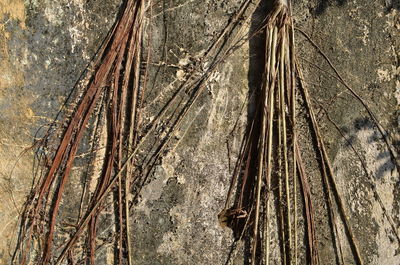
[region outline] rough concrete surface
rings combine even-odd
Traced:
[[[257,62],[251,59],[259,54],[251,40],[223,63],[208,81],[207,90],[201,97],[185,120],[178,134],[175,146],[163,157],[144,187],[132,211],[134,263],[143,265],[172,264],[225,264],[233,240],[231,230],[219,225],[217,215],[223,207],[232,174],[232,170],[246,123],[247,108],[242,109],[254,84],[251,80],[257,75]],[[19,212],[31,187],[35,148],[30,148],[55,117],[69,93],[111,27],[122,0],[0,0],[0,239],[0,264],[8,264],[15,244]],[[393,220],[395,228],[400,234],[400,187],[399,176],[378,131],[362,106],[337,79],[326,61],[302,34],[298,33],[296,45],[314,105],[319,110],[318,116],[333,165],[340,193],[344,199],[350,221],[358,240],[365,264],[384,265],[400,265],[400,248],[389,222],[371,187],[375,186],[386,212]],[[295,26],[309,34],[315,43],[324,51],[343,78],[365,101],[391,136],[394,146],[399,152],[400,100],[400,29],[399,2],[395,0],[366,1],[362,0],[295,0],[294,7]],[[151,21],[152,65],[144,108],[147,121],[162,107],[176,87],[176,83],[184,80],[188,65],[197,60],[201,61],[202,54],[217,37],[241,2],[237,0],[173,0],[155,2]],[[336,264],[333,241],[318,166],[306,121],[300,138],[306,166],[308,168],[316,215],[317,234],[322,264]],[[335,239],[342,242],[346,265],[354,262],[339,218],[339,236]],[[349,141],[367,165],[368,177],[363,171],[361,162],[350,147]],[[248,260],[240,254],[234,264],[247,264]],[[343,138],[330,120],[334,121],[346,138]],[[237,120],[239,125],[232,137],[231,132]],[[305,114],[299,101],[299,116]],[[278,254],[273,254],[274,262],[278,263]],[[98,264],[107,263],[104,257]],[[252,19],[252,23],[257,20],[258,13]],[[300,264],[306,264],[302,255]]]

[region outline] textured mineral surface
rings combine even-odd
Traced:
[[[400,138],[398,129],[400,125],[400,5],[398,0],[365,1],[361,0],[296,0],[292,9],[296,28],[296,45],[308,88],[315,106],[341,195],[344,200],[350,222],[356,236],[365,264],[400,265],[400,246],[395,235],[400,233],[400,176],[378,129],[359,100],[352,95],[319,51],[300,31],[305,31],[326,56],[348,85],[363,99],[389,134],[394,149],[400,150]],[[177,133],[173,147],[169,148],[145,184],[132,210],[133,258],[134,264],[148,265],[225,264],[233,241],[232,230],[220,226],[217,215],[223,207],[248,116],[252,111],[251,94],[260,77],[260,40],[255,37],[245,43],[220,65],[208,81],[206,89],[190,112]],[[9,264],[17,239],[19,214],[32,185],[35,156],[39,151],[35,144],[55,117],[111,27],[121,6],[122,0],[0,0],[0,239],[0,264]],[[172,0],[168,1],[156,1],[148,22],[151,38],[149,48],[152,52],[149,86],[144,105],[145,120],[151,120],[189,73],[192,65],[208,63],[201,60],[203,54],[227,24],[231,16],[242,3],[238,0]],[[306,117],[303,102],[299,99],[300,139],[312,191],[321,264],[335,264],[335,241],[341,242],[345,264],[355,264],[339,214],[337,215],[338,233],[332,231],[315,150]],[[249,20],[243,20],[246,30],[257,28],[266,10],[261,6]],[[80,198],[70,189],[69,198],[64,201],[65,209],[74,210],[74,203]],[[247,252],[240,249],[234,264],[249,264]],[[98,264],[110,264],[109,252],[99,259]],[[274,251],[271,256],[272,264],[279,264],[279,251]],[[305,249],[304,243],[300,240],[300,251]],[[302,253],[300,264],[306,264]],[[365,163],[368,175],[362,167]]]

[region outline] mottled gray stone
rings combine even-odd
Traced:
[[[135,264],[225,264],[232,240],[232,232],[218,224],[217,215],[223,207],[242,133],[246,125],[247,108],[241,115],[242,106],[257,80],[252,80],[257,74],[257,62],[250,60],[257,43],[246,44],[220,66],[208,82],[207,89],[185,120],[177,135],[176,144],[161,160],[144,187],[132,213],[132,227]],[[0,69],[4,73],[0,77],[0,236],[4,239],[0,247],[0,264],[7,264],[15,241],[18,211],[30,189],[33,153],[30,149],[19,158],[19,154],[31,145],[39,128],[44,125],[37,136],[41,136],[58,111],[113,23],[120,4],[119,0],[92,0],[16,1],[13,10],[8,0],[0,0],[0,32],[5,34],[0,40]],[[301,34],[296,34],[299,56],[314,103],[323,105],[366,162],[370,176],[364,176],[359,160],[322,111],[319,117],[341,194],[345,200],[348,216],[359,242],[366,264],[399,265],[399,245],[369,185],[374,182],[383,203],[400,233],[399,178],[381,137],[360,103],[333,77],[334,73],[327,63]],[[400,85],[399,74],[399,1],[323,1],[295,0],[294,5],[295,26],[306,31],[331,60],[348,84],[362,97],[394,139],[399,150]],[[152,62],[180,65],[182,69],[165,66],[151,68],[144,111],[148,120],[162,107],[177,87],[170,83],[181,79],[186,66],[193,60],[200,60],[202,54],[216,38],[240,3],[238,0],[172,1],[156,2],[151,22]],[[316,214],[316,224],[322,264],[334,264],[334,249],[316,156],[300,100],[299,105],[304,157],[310,180]],[[353,264],[353,259],[339,218],[339,239],[343,244],[346,264]],[[239,128],[231,137],[230,133],[239,118]],[[240,253],[236,264],[246,264]],[[66,208],[73,210],[73,206],[65,202]],[[331,104],[331,98],[339,94],[338,98]],[[77,187],[82,184],[78,181],[71,184]],[[228,157],[227,142],[232,156]]]

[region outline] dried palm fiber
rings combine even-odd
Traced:
[[[64,132],[50,166],[44,176],[39,180],[34,188],[22,217],[20,239],[14,258],[19,254],[20,264],[33,263],[48,264],[53,262],[53,242],[58,213],[66,184],[69,178],[78,149],[90,119],[97,105],[102,97],[109,97],[110,106],[105,107],[111,121],[107,128],[110,132],[109,142],[107,146],[105,162],[90,203],[94,205],[109,183],[112,171],[118,169],[114,167],[115,163],[119,164],[123,161],[122,152],[122,145],[128,143],[131,151],[135,144],[134,139],[139,125],[137,121],[137,109],[140,108],[138,100],[139,92],[139,76],[143,36],[142,32],[145,13],[152,1],[130,0],[124,3],[123,11],[109,34],[100,51],[95,67],[80,101],[71,118]],[[121,232],[118,243],[119,259],[122,260],[122,251],[126,251],[129,258],[129,224],[122,221],[129,222],[129,216],[128,207],[125,207],[125,213],[120,206],[119,213],[119,227]],[[91,218],[89,230],[90,264],[94,264],[96,229],[98,214],[97,211]],[[131,179],[128,177],[124,180],[125,188],[119,182],[119,205],[128,204],[127,196]],[[38,237],[44,237],[44,245],[35,250],[39,253],[36,261],[28,260],[32,245]],[[50,220],[46,221],[46,214],[50,215]],[[125,135],[130,135],[127,140]],[[130,117],[129,122],[126,117]],[[127,124],[127,129],[123,126]]]
[[[119,218],[119,227],[125,228],[127,234],[126,239],[120,234],[118,245],[127,248],[128,258],[130,258],[129,251],[131,244],[120,241],[129,240],[129,224],[124,225],[123,222],[129,222],[129,218],[124,218],[129,216],[129,213],[124,215],[123,211],[120,207],[124,204],[125,209],[128,209],[125,197],[129,188],[130,182],[123,180],[124,172],[128,172],[132,171],[134,167],[130,161],[137,151],[139,146],[142,141],[138,144],[137,119],[133,113],[137,113],[138,108],[128,108],[127,102],[132,102],[131,106],[137,106],[138,97],[133,98],[125,96],[126,90],[121,89],[117,93],[115,88],[126,85],[126,76],[129,71],[130,67],[137,70],[131,70],[134,74],[134,84],[133,88],[139,89],[139,79],[140,57],[138,56],[141,46],[137,47],[134,41],[128,41],[133,38],[124,36],[120,40],[120,44],[116,45],[116,50],[118,50],[113,58],[114,65],[108,71],[104,83],[107,83],[102,88],[102,95],[107,94],[106,96],[110,99],[111,104],[107,107],[111,115],[110,122],[110,143],[105,163],[105,170],[101,177],[92,200],[91,205],[85,214],[79,220],[79,224],[75,234],[71,237],[67,244],[63,249],[61,254],[57,259],[57,263],[61,263],[69,254],[73,247],[77,239],[87,225],[90,227],[90,234],[91,248],[89,258],[90,263],[94,262],[96,228],[97,217],[105,198],[112,188],[114,184],[118,184]],[[298,148],[296,148],[297,142],[294,143],[291,152],[290,144],[285,147],[286,141],[283,141],[284,137],[290,138],[290,128],[294,127],[294,117],[292,122],[285,108],[281,106],[287,104],[291,109],[294,108],[294,101],[295,97],[286,91],[288,87],[294,86],[293,78],[290,85],[285,85],[275,88],[275,92],[270,92],[269,88],[264,88],[264,94],[267,98],[264,103],[272,100],[274,103],[274,98],[278,99],[278,108],[273,112],[275,116],[279,118],[278,126],[274,125],[275,127],[279,128],[278,133],[280,146],[279,149],[282,157],[280,164],[282,180],[285,180],[282,189],[286,194],[282,193],[282,197],[288,201],[287,205],[291,204],[288,194],[287,183],[288,170],[293,172],[294,185],[296,185],[295,169],[297,164],[302,185],[302,189],[306,203],[307,212],[309,245],[314,258],[316,253],[315,242],[315,234],[313,234],[314,228],[312,221],[312,208],[310,192],[307,186],[304,170],[300,170],[302,165]],[[204,85],[211,73],[216,67],[219,64],[237,48],[240,43],[243,43],[243,38],[226,50],[221,49],[221,43],[225,43],[227,38],[229,37],[238,23],[239,18],[243,16],[244,12],[248,7],[251,1],[244,1],[240,9],[235,15],[227,27],[223,31],[218,39],[208,50],[205,56],[206,60],[210,57],[212,62],[205,72],[199,76],[194,73],[190,75],[187,82],[179,88],[178,92],[172,97],[171,102],[177,98],[177,95],[183,91],[193,91],[190,99],[180,111],[178,117],[171,127],[168,128],[168,135],[165,141],[160,142],[156,153],[152,155],[150,160],[147,164],[152,165],[160,157],[162,152],[168,144],[175,129],[179,126],[186,115],[190,110],[196,100],[204,89]],[[291,231],[289,229],[282,237],[289,238],[289,244],[284,246],[288,255],[287,260],[296,260],[296,233],[294,232],[292,237],[289,236]],[[291,46],[290,53],[286,51],[282,52],[286,56],[278,55],[275,59],[280,60],[287,57],[293,58],[293,28],[286,26],[285,32],[290,34],[286,36],[285,41]],[[78,125],[74,125],[77,131],[85,130],[85,126],[79,126],[87,120],[87,115],[90,116],[89,110],[93,112],[93,108],[88,110],[82,111],[83,115],[77,117],[82,120],[77,122],[72,119],[69,127],[75,121]],[[133,14],[137,16],[146,10],[142,1],[136,1],[134,5],[129,0],[125,7],[133,6],[132,10],[136,10]],[[294,219],[293,229],[295,232],[296,216],[295,212],[292,219],[291,212],[282,208],[282,212],[285,212],[285,216],[281,221],[286,222],[286,226],[290,226],[285,219],[290,220]],[[139,27],[131,31],[130,36],[138,35],[141,42],[142,20],[134,18],[132,25],[137,25],[136,21],[140,20]],[[280,17],[281,24],[275,22],[280,25],[286,25],[288,19],[282,19],[288,14],[282,15],[283,11],[278,11],[276,17]],[[128,141],[129,150],[128,154],[124,154],[121,148],[121,144]],[[152,128],[161,120],[165,112],[163,109],[151,127]],[[234,212],[237,217],[244,214],[245,210],[237,208]],[[272,75],[271,79],[284,80],[280,75],[279,70],[276,70],[279,74]],[[278,29],[276,35],[276,44],[278,46],[281,41],[279,37],[281,31]],[[290,72],[290,76],[294,75],[293,66],[294,60],[290,59]],[[32,224],[28,217],[25,227],[28,231]],[[71,140],[64,148],[72,148],[73,144],[75,140]],[[71,161],[66,157],[73,153],[67,150],[68,154],[63,155],[64,161]],[[264,145],[269,139],[267,135],[270,128],[265,132]],[[265,162],[269,151],[265,149],[263,154]],[[60,170],[63,181],[65,174],[64,167]],[[121,248],[118,248],[118,254],[120,260],[122,255]],[[116,27],[110,35],[114,36],[118,30]],[[293,186],[293,194],[296,194],[297,186]],[[294,251],[292,259],[291,245],[293,245]],[[130,125],[129,128],[123,129],[126,123]],[[296,204],[295,197],[293,198],[294,210]],[[47,258],[50,254],[43,253],[43,256]],[[144,172],[150,173],[150,167],[149,167]],[[251,216],[251,208],[246,212]],[[290,160],[290,154],[294,157],[293,161]],[[138,12],[138,6],[141,6],[141,12]],[[100,65],[96,71],[96,77],[100,68]],[[35,193],[35,199],[41,193]],[[113,41],[113,37],[110,37],[109,43]],[[75,138],[78,135],[73,129]],[[131,20],[127,19],[123,23],[127,23]],[[56,180],[51,180],[52,183],[59,182]],[[110,61],[104,61],[99,64],[106,63]],[[129,122],[122,122],[125,118]],[[280,48],[272,49],[275,52]],[[121,68],[122,63],[125,63],[125,66]],[[122,189],[125,183],[126,190]],[[245,226],[249,223],[247,218]],[[103,60],[108,55],[103,55]],[[43,193],[49,194],[50,190]],[[132,66],[132,62],[136,62],[134,66]],[[276,85],[281,82],[275,81]],[[105,54],[111,50],[106,48],[107,52]],[[284,59],[286,65],[288,60]],[[108,48],[113,46],[110,43]],[[102,97],[98,96],[97,101]],[[127,116],[127,112],[132,114]],[[268,118],[264,122],[268,123]],[[121,159],[124,155],[126,159]],[[133,261],[128,261],[131,265]],[[93,104],[87,102],[84,104]],[[125,105],[125,108],[119,108]],[[120,140],[125,137],[126,140]],[[289,168],[292,163],[292,169]],[[24,251],[25,254],[30,251]],[[280,64],[279,67],[273,67],[280,69]],[[129,50],[131,46],[135,46]],[[134,95],[138,95],[135,91]],[[22,255],[24,259],[26,255]],[[27,244],[29,249],[30,244]],[[284,73],[282,75],[288,75]],[[251,161],[249,158],[247,161]],[[260,204],[257,206],[260,208]],[[287,71],[285,67],[285,72]]]
[[[60,264],[67,260],[71,265],[75,263],[74,250],[79,240],[89,249],[83,258],[90,264],[96,264],[96,251],[100,246],[96,241],[98,234],[97,228],[100,214],[106,207],[105,200],[116,185],[116,234],[116,262],[120,264],[126,260],[127,264],[132,264],[131,246],[135,244],[130,242],[129,207],[128,195],[133,182],[142,184],[171,141],[175,132],[206,87],[206,82],[216,68],[244,42],[242,34],[244,26],[240,23],[245,13],[251,12],[251,0],[245,0],[231,18],[216,40],[207,50],[203,59],[208,65],[202,69],[195,69],[179,87],[176,92],[162,109],[144,134],[139,132],[142,99],[146,84],[147,67],[150,61],[150,55],[143,56],[144,21],[146,14],[151,9],[152,1],[128,0],[123,7],[123,12],[101,48],[93,73],[89,73],[89,81],[81,98],[69,121],[48,169],[45,169],[44,177],[38,180],[25,206],[25,210],[21,219],[21,226],[18,244],[12,261],[21,264],[32,263],[47,264],[51,263]],[[70,238],[55,250],[54,239],[58,219],[60,204],[65,194],[64,189],[77,156],[77,152],[91,117],[99,114],[94,111],[99,107],[105,112],[107,128],[107,137],[102,159],[100,172],[92,172],[97,184],[88,204],[84,208],[82,200],[75,230]],[[165,127],[165,137],[155,144],[155,151],[139,170],[133,163],[133,159],[158,123],[167,120]],[[171,117],[166,118],[166,113],[183,93],[189,93],[191,97],[180,105],[175,118]],[[101,138],[104,131],[95,127],[92,132]],[[86,238],[82,238],[86,228],[88,229]],[[40,245],[38,238],[42,238],[44,245]],[[95,156],[91,163],[97,163]],[[144,63],[141,58],[147,59]],[[36,257],[32,252],[37,252]],[[48,221],[46,214],[50,216]]]
[[[296,94],[301,93],[306,104],[317,145],[318,154],[320,158],[322,179],[325,184],[332,225],[337,234],[337,227],[333,203],[337,203],[338,208],[347,232],[349,243],[352,249],[355,261],[359,264],[363,264],[358,245],[346,214],[343,202],[338,192],[333,174],[320,131],[310,102],[308,93],[302,81],[304,79],[297,63],[294,41],[294,31],[289,2],[276,0],[271,2],[271,8],[266,17],[262,31],[265,36],[265,57],[262,81],[262,86],[256,91],[257,95],[256,110],[254,116],[248,121],[249,127],[244,138],[225,205],[225,209],[219,214],[220,221],[240,232],[242,238],[244,231],[251,231],[251,264],[270,264],[270,224],[275,212],[279,219],[278,237],[280,244],[280,253],[283,264],[298,264],[298,209],[297,195],[299,191],[303,198],[306,223],[307,253],[310,264],[319,264],[316,233],[311,194],[296,135]],[[273,182],[277,184],[277,195],[278,205],[274,212],[271,200]],[[233,200],[233,190],[236,186],[238,196]],[[336,240],[337,247],[341,250],[340,241]],[[301,190],[297,187],[299,180]],[[339,255],[342,260],[344,255]]]

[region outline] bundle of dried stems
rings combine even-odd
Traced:
[[[347,210],[338,189],[320,128],[317,122],[315,112],[296,56],[294,35],[295,31],[291,14],[291,2],[282,0],[273,0],[269,11],[259,33],[265,36],[264,66],[262,78],[262,86],[256,89],[257,98],[255,115],[248,121],[248,129],[243,139],[224,209],[219,215],[221,224],[232,227],[237,233],[238,243],[248,231],[251,239],[251,264],[271,264],[270,250],[271,231],[277,231],[280,245],[281,264],[299,264],[299,245],[298,210],[299,206],[297,198],[298,194],[302,195],[306,224],[304,230],[306,234],[307,259],[309,264],[320,264],[317,245],[317,230],[314,219],[313,204],[309,182],[303,162],[296,123],[296,96],[301,95],[305,104],[319,159],[323,185],[326,193],[330,224],[335,234],[333,239],[337,249],[337,260],[345,265],[342,247],[339,237],[336,213],[334,209],[338,209],[340,218],[344,225],[348,241],[357,264],[364,264],[358,243],[350,223]],[[328,63],[339,80],[364,107],[380,131],[395,164],[399,168],[396,162],[397,155],[385,130],[363,100],[343,79],[328,58],[304,31],[299,30],[311,43]],[[391,225],[394,234],[399,238],[391,217],[385,214]],[[372,184],[372,189],[384,212],[385,208]],[[277,229],[271,229],[271,222],[278,216]],[[275,195],[277,203],[271,203]],[[227,262],[232,262],[234,255]],[[233,199],[235,192],[237,196]]]
[[[141,184],[168,147],[175,133],[204,90],[212,72],[243,44],[248,40],[245,31],[246,25],[255,9],[250,0],[244,1],[217,38],[207,50],[202,59],[204,63],[203,68],[196,68],[190,73],[149,126],[141,126],[140,120],[143,97],[146,87],[147,68],[150,61],[149,49],[144,49],[145,23],[148,11],[152,9],[153,1],[137,0],[127,0],[117,21],[100,50],[94,71],[90,74],[86,88],[66,127],[50,165],[36,182],[22,214],[19,241],[12,261],[22,264],[32,263],[47,264],[52,263],[61,264],[65,259],[72,260],[73,250],[79,240],[87,240],[89,249],[85,258],[91,265],[96,263],[96,242],[99,217],[104,208],[104,202],[113,190],[115,194],[116,260],[118,264],[133,264],[130,216],[130,196],[134,182]],[[306,223],[306,244],[309,264],[319,264],[316,231],[310,187],[302,160],[296,125],[296,95],[302,95],[308,112],[314,134],[330,209],[331,220],[336,220],[333,205],[336,201],[357,264],[363,264],[359,248],[347,216],[345,207],[338,190],[324,143],[296,56],[293,24],[290,1],[274,0],[261,28],[255,34],[265,34],[265,66],[263,70],[262,85],[257,92],[256,110],[243,141],[224,209],[219,216],[221,222],[239,231],[239,240],[249,231],[251,235],[251,264],[270,264],[270,231],[271,219],[275,214],[279,217],[281,254],[283,264],[298,264],[299,257],[298,207],[297,195],[302,194]],[[94,111],[101,106],[107,120],[107,139],[100,171],[93,171],[96,187],[86,207],[86,212],[79,215],[76,228],[66,241],[55,251],[54,242],[60,206],[82,139],[92,116],[99,115]],[[134,159],[158,123],[164,123],[164,137],[156,142],[150,156],[138,167]],[[186,102],[182,102],[170,117],[166,117],[176,100],[183,92],[190,95]],[[273,183],[277,183],[278,207],[273,211],[272,197]],[[345,83],[331,63],[329,62],[341,82],[368,108],[359,96]],[[368,113],[373,117],[389,146],[390,141],[369,108]],[[234,187],[239,191],[233,203]],[[94,129],[94,134],[102,134],[102,130]],[[32,255],[32,245],[39,255]],[[332,222],[332,226],[337,230],[336,223]],[[341,241],[336,241],[339,250]],[[392,150],[392,156],[396,157],[396,153]],[[319,50],[325,59],[330,60]]]
[[[94,71],[90,78],[85,90],[64,132],[50,166],[44,176],[38,180],[29,199],[26,204],[22,217],[19,243],[13,259],[19,258],[20,264],[33,263],[48,264],[54,262],[53,249],[53,244],[60,204],[83,136],[88,126],[89,121],[102,97],[108,97],[109,106],[104,107],[109,118],[108,128],[109,136],[102,169],[86,213],[77,223],[77,229],[74,235],[64,247],[56,262],[61,263],[87,224],[88,226],[89,258],[90,264],[95,264],[96,239],[98,219],[102,198],[108,193],[112,175],[122,169],[122,162],[127,161],[124,169],[128,170],[131,163],[126,157],[126,153],[130,153],[136,146],[138,134],[140,101],[139,89],[141,65],[143,34],[143,24],[146,11],[151,3],[147,1],[138,1],[130,0],[125,3],[124,9],[118,21],[114,26],[100,50]],[[129,214],[128,199],[132,174],[127,174],[123,181],[119,173],[118,184],[118,224],[119,228],[118,245],[118,258],[122,261],[124,248],[130,258]],[[34,251],[42,254],[35,261],[31,259],[31,247],[41,236],[43,230],[45,234],[44,244]]]
[[[123,11],[100,49],[93,72],[88,71],[88,82],[76,108],[68,122],[48,168],[44,167],[44,174],[36,181],[22,213],[18,243],[13,258],[13,263],[62,264],[66,258],[69,263],[74,263],[74,249],[79,241],[87,242],[88,247],[86,260],[90,264],[96,264],[96,245],[98,221],[102,211],[106,208],[105,200],[113,190],[116,195],[116,238],[115,246],[117,263],[133,264],[130,217],[132,185],[138,186],[138,192],[155,165],[170,143],[175,133],[206,87],[206,83],[215,69],[243,42],[241,18],[252,6],[249,0],[244,1],[217,38],[204,54],[203,59],[207,67],[197,68],[191,72],[151,123],[147,127],[140,124],[143,96],[146,88],[147,70],[150,60],[150,47],[144,52],[145,22],[152,17],[147,15],[152,9],[153,1],[137,0],[127,0],[123,5]],[[99,115],[105,116],[106,122],[107,139],[101,158],[101,168],[92,172],[96,187],[86,206],[81,204],[76,227],[68,240],[58,245],[55,252],[54,239],[61,221],[58,220],[60,205],[65,195],[65,188],[77,157],[77,153],[88,126],[98,136],[94,139],[101,139],[105,131],[89,124],[91,119]],[[149,154],[139,167],[133,160],[159,123],[163,123],[165,137],[158,139]],[[187,93],[191,95],[186,102],[181,102],[173,112],[174,117],[166,117],[179,97]],[[99,163],[95,154],[89,163],[93,166]],[[86,208],[86,212],[81,214],[82,208]],[[89,189],[85,185],[84,194]],[[148,128],[144,133],[143,127]]]

